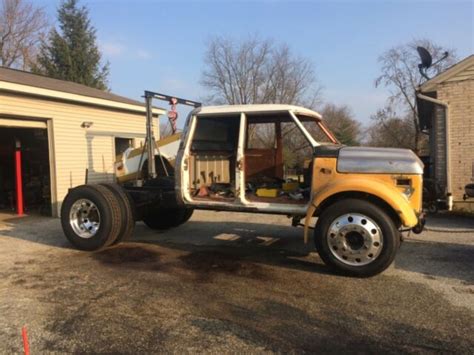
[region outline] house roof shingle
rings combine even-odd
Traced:
[[[2,67],[0,67],[0,81],[2,81],[34,87],[51,90],[84,96],[112,101],[131,105],[144,106],[144,103],[136,100],[134,100],[108,92],[93,88],[77,83],[55,79],[41,75],[19,70]]]

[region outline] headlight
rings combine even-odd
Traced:
[[[414,189],[410,186],[407,187],[406,186],[402,192],[408,199],[413,195],[414,191]]]

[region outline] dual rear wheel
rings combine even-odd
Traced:
[[[61,209],[61,222],[63,230],[68,240],[78,249],[90,251],[107,247],[122,239],[133,231],[133,226],[130,227],[124,219],[124,206],[125,202],[121,200],[121,196],[112,188],[106,185],[83,185],[70,190],[63,203]]]
[[[89,251],[99,250],[119,243],[124,240],[130,239],[133,233],[136,219],[132,199],[125,190],[116,184],[100,184],[98,185],[82,185],[70,190],[62,205],[61,212],[61,222],[63,230],[68,240],[78,249]],[[153,229],[165,229],[177,226],[187,221],[192,216],[192,209],[160,210],[153,209],[145,217],[145,224]]]

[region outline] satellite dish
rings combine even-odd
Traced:
[[[428,50],[424,47],[418,46],[417,51],[419,55],[421,60],[421,64],[418,65],[419,70],[421,75],[426,79],[428,80],[430,79],[426,73],[429,68],[433,65],[437,64],[448,57],[450,55],[447,51],[443,53],[443,55],[439,60],[434,63],[432,63],[432,57]]]
[[[421,60],[421,65],[420,63],[419,68],[428,69],[432,64],[432,57],[431,55],[426,48],[419,46],[417,47],[417,51],[419,55]]]

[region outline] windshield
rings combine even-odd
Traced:
[[[315,141],[320,144],[340,144],[335,137],[326,126],[322,121],[314,117],[307,116],[301,115],[296,115],[305,128]]]

